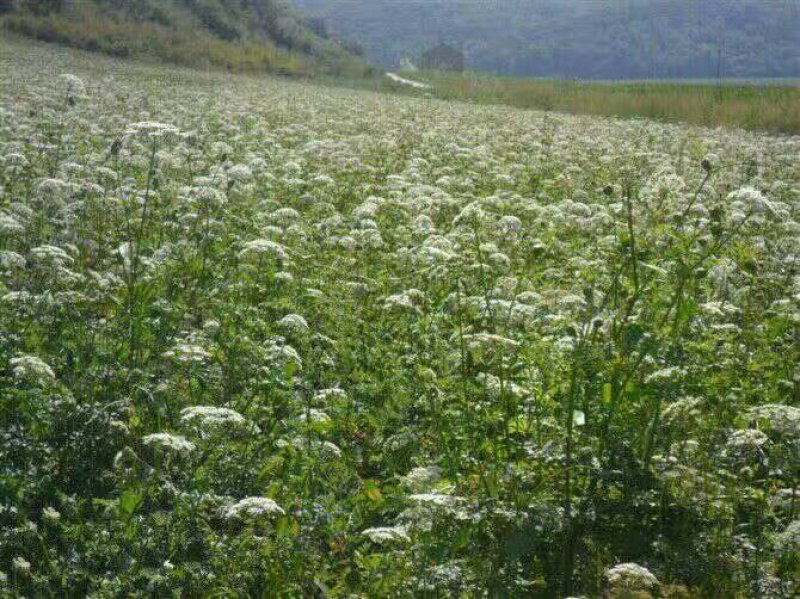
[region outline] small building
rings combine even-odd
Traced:
[[[440,43],[423,53],[420,59],[420,67],[425,70],[455,71],[460,72],[464,70],[464,53],[460,50],[446,43]]]

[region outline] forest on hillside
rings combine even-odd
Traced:
[[[323,20],[330,30],[363,45],[369,58],[388,67],[405,57],[415,60],[429,46],[444,41],[463,48],[469,69],[524,76],[594,78],[598,79],[712,77],[744,78],[755,77],[796,77],[800,72],[800,55],[797,50],[800,27],[800,3],[784,0],[706,0],[608,0],[601,2],[578,0],[499,0],[488,2],[476,0],[293,0],[295,4],[313,17]]]

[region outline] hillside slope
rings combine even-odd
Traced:
[[[492,2],[473,0],[294,0],[295,4],[313,16],[324,19],[334,31],[363,45],[369,58],[387,66],[406,56],[416,60],[424,49],[443,40],[464,48],[468,68],[506,74],[543,77],[574,77],[604,79],[639,78],[716,77],[719,69],[724,77],[797,77],[800,71],[800,4],[790,0],[619,0],[496,0]]]
[[[298,75],[320,73],[355,74],[366,70],[366,63],[336,40],[313,30],[310,22],[283,0],[23,0],[15,2],[0,2],[0,12],[6,6],[5,27],[15,32],[42,40],[123,57],[134,56],[193,66],[209,66],[238,71],[266,71]]]

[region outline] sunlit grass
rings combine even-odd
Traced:
[[[663,82],[649,83],[600,83],[527,79],[476,74],[453,74],[428,72],[410,75],[433,84],[432,93],[441,98],[486,103],[502,103],[520,107],[588,114],[647,118],[709,126],[723,125],[755,130],[800,134],[800,87],[772,85],[723,85]]]

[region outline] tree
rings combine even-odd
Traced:
[[[441,43],[423,53],[420,60],[420,64],[423,69],[432,70],[455,71],[459,72],[464,70],[464,56],[463,52],[445,43]]]

